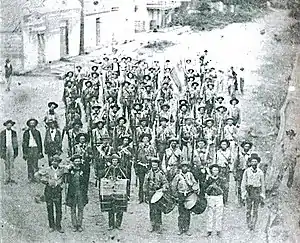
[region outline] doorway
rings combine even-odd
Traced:
[[[68,21],[63,21],[60,26],[60,56],[61,58],[66,56],[69,55],[69,41],[68,34],[69,36],[68,27]]]
[[[37,34],[38,44],[38,64],[41,65],[45,63],[46,62],[45,53],[45,34],[43,33],[39,33]]]

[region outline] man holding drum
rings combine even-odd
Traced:
[[[151,169],[146,175],[143,187],[143,189],[145,193],[146,199],[149,203],[150,215],[150,220],[152,227],[151,231],[149,232],[155,232],[155,231],[159,234],[163,233],[162,232],[161,228],[162,222],[162,209],[158,201],[154,203],[151,202],[154,195],[162,193],[167,191],[168,189],[168,182],[165,175],[162,170],[159,169],[159,159],[155,157],[154,157],[152,158],[151,159]]]
[[[190,221],[191,215],[191,211],[185,207],[185,202],[188,197],[189,196],[194,193],[199,193],[199,185],[195,179],[193,175],[189,170],[190,165],[189,161],[184,161],[180,164],[181,170],[174,178],[171,185],[172,187],[172,191],[174,194],[178,199],[178,213],[179,211],[178,222],[179,231],[178,235],[180,235],[184,234],[191,237],[191,233],[189,231]]]

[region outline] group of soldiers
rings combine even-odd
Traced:
[[[224,205],[228,203],[230,180],[235,180],[237,198],[239,206],[247,205],[247,224],[251,232],[255,228],[259,206],[265,197],[264,173],[258,166],[261,160],[258,154],[253,152],[253,142],[247,139],[240,141],[238,133],[242,118],[237,96],[244,94],[244,68],[236,70],[232,67],[226,71],[217,70],[213,67],[207,51],[195,58],[182,60],[178,63],[172,63],[170,59],[163,62],[157,61],[136,60],[125,56],[121,58],[105,56],[99,60],[92,60],[90,66],[77,65],[65,74],[63,100],[65,107],[65,126],[60,128],[59,116],[56,111],[58,104],[50,101],[44,121],[46,132],[43,149],[41,136],[36,127],[38,122],[35,118],[27,121],[28,128],[23,135],[23,157],[28,166],[28,179],[34,183],[37,179],[45,184],[45,193],[50,230],[64,232],[61,227],[62,203],[62,190],[66,189],[66,203],[71,209],[71,218],[74,231],[82,231],[83,210],[88,201],[89,184],[92,180],[90,174],[94,172],[97,187],[101,188],[101,182],[104,178],[114,181],[126,179],[126,202],[131,200],[132,172],[136,174],[138,189],[138,203],[149,203],[151,232],[162,233],[162,208],[160,204],[151,202],[156,192],[161,191],[172,198],[174,204],[178,204],[178,222],[179,234],[191,235],[189,231],[192,210],[187,207],[187,200],[192,194],[196,194],[198,199],[207,201],[207,237],[211,236],[214,230],[221,236]],[[18,155],[15,135],[7,142],[9,136],[4,134],[1,138],[1,144],[5,144],[5,159],[14,158]],[[109,211],[109,229],[121,229],[123,211],[114,206]],[[38,170],[38,162],[46,153],[50,168]],[[64,136],[68,141],[67,160],[61,159]],[[4,124],[9,132],[15,121],[9,120]],[[6,183],[13,181],[9,173]],[[12,143],[11,151],[6,144]],[[183,77],[179,79],[179,72],[183,73]]]

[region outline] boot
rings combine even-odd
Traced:
[[[156,231],[158,234],[162,234],[162,230],[160,225],[157,225]]]

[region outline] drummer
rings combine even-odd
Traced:
[[[106,169],[101,171],[101,173],[100,177],[109,179],[113,180],[122,179],[127,179],[125,173],[125,169],[120,166],[119,163],[120,159],[121,159],[118,154],[113,154],[111,157],[111,163],[112,164],[108,163]],[[109,230],[118,229],[119,229],[120,231],[122,222],[123,216],[123,211],[119,210],[116,204],[116,200],[115,202],[114,200],[112,210],[108,212],[109,222]]]
[[[153,157],[152,157],[150,161],[151,161],[151,168],[146,175],[143,187],[144,193],[145,191],[146,201],[149,202],[150,216],[150,220],[152,228],[149,232],[157,232],[158,234],[162,234],[161,226],[162,224],[162,210],[158,202],[160,198],[154,203],[150,202],[152,198],[158,196],[158,197],[163,195],[163,192],[166,192],[168,189],[168,183],[167,179],[165,175],[161,169],[159,169],[159,158]]]
[[[199,185],[195,179],[193,175],[189,170],[190,165],[189,161],[184,161],[180,164],[181,170],[174,178],[171,185],[173,194],[178,198],[178,213],[179,211],[178,222],[179,231],[178,235],[180,235],[184,234],[191,237],[191,233],[189,232],[191,213],[191,211],[186,208],[185,205],[185,201],[189,195],[195,193],[199,194]]]

